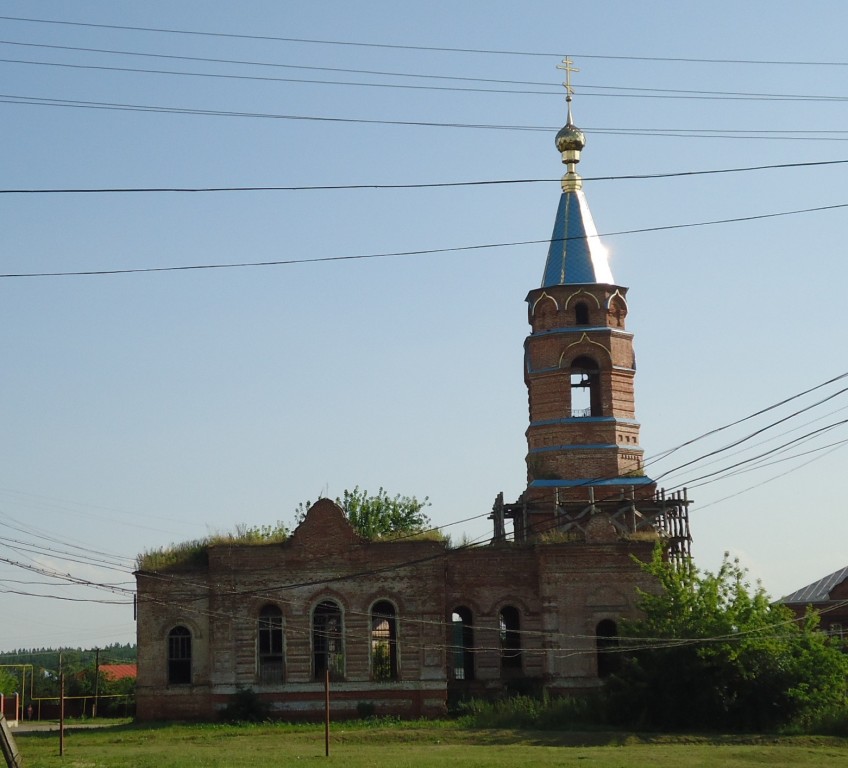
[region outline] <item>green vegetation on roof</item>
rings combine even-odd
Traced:
[[[280,543],[288,539],[289,533],[288,528],[279,520],[276,525],[254,526],[239,523],[233,532],[211,534],[205,537],[178,543],[172,543],[165,547],[145,551],[136,557],[136,566],[138,571],[159,571],[175,568],[193,566],[198,567],[207,566],[209,548],[214,546],[229,545],[260,545]]]

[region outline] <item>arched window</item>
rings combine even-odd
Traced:
[[[257,645],[257,662],[258,682],[265,684],[281,683],[284,679],[284,647],[283,618],[281,609],[273,605],[266,605],[260,612],[258,622]]]
[[[395,607],[389,602],[384,600],[378,602],[373,606],[371,614],[371,678],[378,681],[398,680],[397,628]]]
[[[548,330],[554,327],[556,323],[557,309],[555,301],[547,296],[542,296],[539,300],[533,310],[534,314],[534,328],[541,330]]]
[[[312,633],[313,649],[313,665],[314,679],[323,680],[328,670],[331,680],[343,680],[345,661],[344,654],[342,612],[338,604],[330,600],[320,603],[313,612],[313,629]]]
[[[473,635],[472,612],[466,607],[457,607],[452,614],[452,657],[453,679],[469,681],[474,679],[474,640]]]
[[[183,626],[176,626],[168,633],[168,684],[174,685],[191,684],[192,680],[192,638],[190,630]]]
[[[624,327],[624,321],[627,314],[627,309],[626,304],[620,296],[616,296],[611,299],[608,308],[608,325],[615,327]]]
[[[600,370],[596,362],[587,356],[579,356],[571,364],[571,375],[570,379],[571,393],[571,416],[576,418],[602,416],[600,384]]]
[[[518,609],[512,606],[504,606],[501,610],[499,616],[500,656],[502,670],[510,670],[521,669],[522,661],[520,626],[520,615]]]
[[[589,310],[588,305],[584,302],[580,301],[575,304],[575,321],[576,325],[589,325]]]
[[[620,657],[617,652],[618,644],[618,635],[616,622],[606,618],[597,624],[596,633],[597,667],[599,677],[604,678],[618,671]]]

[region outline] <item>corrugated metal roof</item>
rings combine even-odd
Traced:
[[[583,190],[562,192],[558,207],[542,283],[542,287],[567,284],[581,284],[592,283],[615,284],[609,265],[607,250],[600,241]]]
[[[784,603],[794,603],[807,604],[828,601],[830,593],[837,585],[848,579],[848,566],[839,570],[782,598],[779,602]]]

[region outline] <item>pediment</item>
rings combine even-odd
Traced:
[[[293,532],[290,541],[292,547],[327,553],[345,550],[353,545],[361,543],[363,539],[354,531],[341,508],[329,498],[318,499],[309,509],[303,521]]]

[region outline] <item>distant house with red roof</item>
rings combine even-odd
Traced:
[[[137,677],[137,664],[133,663],[125,663],[123,664],[101,664],[99,667],[100,674],[112,681],[116,681],[128,678],[135,680]]]

